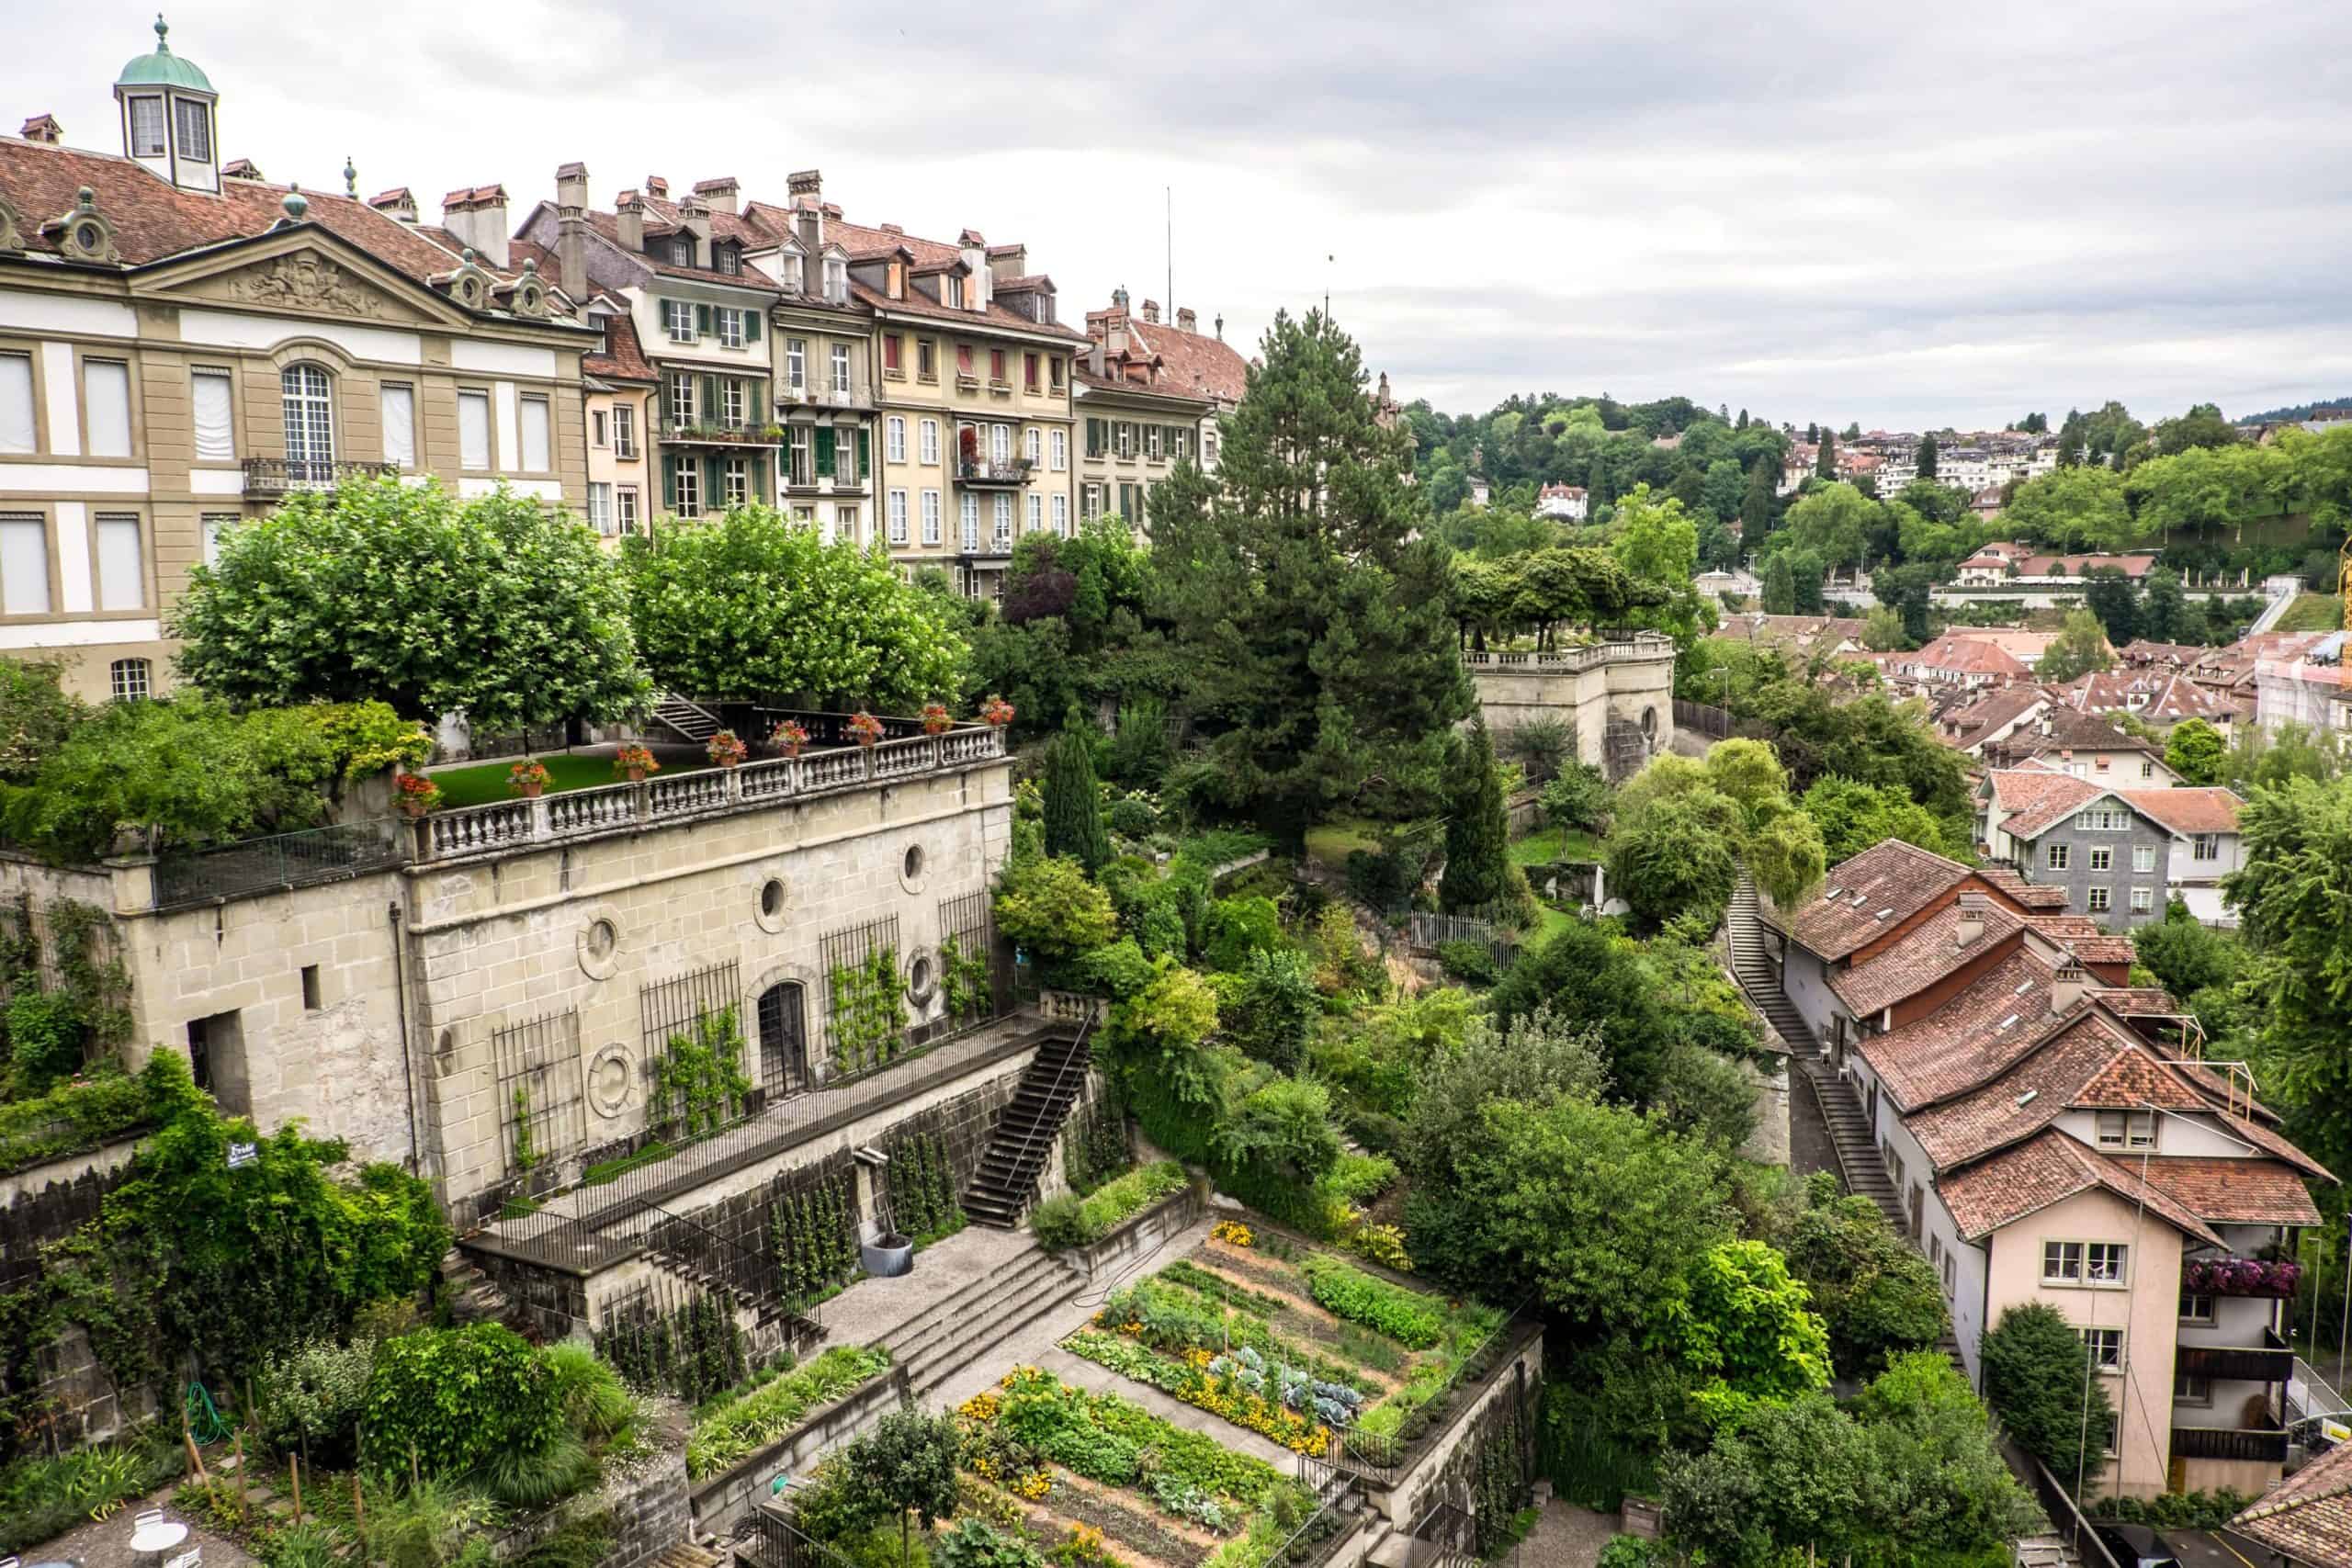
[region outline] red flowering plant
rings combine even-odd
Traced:
[[[625,777],[633,773],[650,773],[659,771],[660,765],[647,748],[640,743],[628,743],[620,747],[615,754],[614,766],[616,775]]]
[[[396,800],[402,809],[412,815],[419,815],[437,807],[444,795],[437,784],[425,776],[403,772],[395,775]]]
[[[943,733],[951,728],[954,722],[948,709],[944,704],[934,702],[924,705],[921,711],[921,716],[926,735],[937,735]]]
[[[512,765],[509,773],[510,787],[519,794],[528,796],[536,795],[544,789],[552,779],[549,771],[536,759],[526,759]]]
[[[2300,1284],[2301,1266],[2293,1260],[2221,1257],[2189,1258],[2183,1265],[2183,1287],[2192,1293],[2217,1296],[2292,1298]]]
[[[775,724],[768,738],[769,746],[783,757],[797,757],[809,739],[808,730],[795,720],[786,719]]]
[[[721,729],[711,736],[706,744],[706,754],[714,764],[723,767],[732,767],[740,764],[749,757],[749,747],[730,729]]]
[[[886,730],[882,720],[862,709],[846,720],[846,727],[858,744],[868,747],[875,745],[884,737]]]
[[[991,728],[1001,728],[1008,727],[1017,715],[1015,705],[992,693],[979,706],[978,716]]]

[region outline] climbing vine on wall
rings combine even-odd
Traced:
[[[967,1220],[959,1202],[953,1163],[945,1136],[940,1133],[917,1131],[903,1134],[890,1145],[888,1179],[892,1221],[898,1231],[922,1246],[962,1229]]]
[[[842,1169],[778,1196],[772,1204],[770,1219],[772,1249],[778,1271],[778,1290],[784,1300],[797,1310],[827,1298],[847,1282],[858,1268],[856,1197],[852,1172]]]
[[[904,1040],[908,1014],[894,947],[885,945],[862,961],[836,964],[829,973],[831,1031],[836,1069],[844,1073],[861,1071],[891,1060]]]
[[[673,1032],[656,1071],[657,1099],[671,1106],[687,1137],[716,1129],[738,1114],[753,1086],[741,1066],[742,1045],[733,1008],[696,1019],[692,1037]]]
[[[1135,1159],[1124,1106],[1109,1083],[1102,1083],[1098,1092],[1069,1117],[1063,1133],[1064,1169],[1072,1190],[1082,1197],[1133,1168]]]
[[[1477,1551],[1482,1559],[1490,1557],[1513,1541],[1512,1517],[1530,1502],[1531,1491],[1527,1481],[1521,1413],[1515,1401],[1507,1400],[1497,1405],[1495,1415],[1485,1424],[1470,1479],[1477,1502],[1473,1513],[1476,1523]]]
[[[717,1292],[702,1292],[676,1309],[663,1313],[648,1306],[624,1312],[594,1336],[594,1348],[633,1386],[647,1392],[671,1392],[692,1406],[743,1382],[751,1368],[746,1339],[728,1302]]]
[[[948,1017],[958,1023],[990,1017],[995,1006],[992,974],[987,950],[976,942],[970,951],[952,934],[942,939],[940,949],[944,1005]]]

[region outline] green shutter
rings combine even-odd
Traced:
[[[675,457],[665,454],[662,459],[662,503],[665,512],[674,512],[676,507]]]
[[[858,476],[871,475],[872,470],[870,453],[870,431],[861,426],[856,433],[858,467]]]
[[[745,311],[745,326],[744,333],[746,344],[760,342],[763,312],[757,309]]]
[[[707,336],[711,335],[714,330],[711,306],[707,303],[697,303],[694,306],[697,332],[700,335]]]
[[[712,375],[702,376],[703,423],[717,424],[722,420],[724,405],[719,395],[719,378]]]
[[[815,449],[816,472],[820,475],[831,476],[834,466],[834,432],[830,425],[820,425],[816,430]]]
[[[705,511],[722,511],[727,504],[724,485],[724,457],[713,455],[703,457],[704,481],[703,496]]]

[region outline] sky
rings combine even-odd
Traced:
[[[337,190],[349,155],[363,195],[408,185],[432,216],[445,190],[503,182],[518,221],[567,160],[585,161],[596,206],[658,173],[676,190],[721,175],[781,203],[788,172],[813,166],[851,220],[1025,243],[1073,323],[1114,290],[1192,307],[1248,349],[1277,310],[1329,304],[1400,398],[1474,412],[1513,392],[1689,397],[1781,422],[1965,430],[2120,398],[2144,420],[2211,400],[2230,414],[2352,393],[2352,13],[2345,0],[1983,0],[1964,7],[1845,0],[1651,0],[1646,4],[1225,4],[783,6],[756,0],[408,0],[395,7],[216,0],[170,9],[171,40],[219,89],[221,150],[311,188]],[[74,145],[120,151],[110,85],[125,59],[153,48],[152,11],[109,0],[51,7],[4,0],[10,46],[0,59],[0,130],[48,110]]]

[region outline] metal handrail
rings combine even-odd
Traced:
[[[1406,1451],[1425,1438],[1426,1432],[1408,1438],[1400,1433],[1380,1436],[1363,1433],[1353,1427],[1330,1427],[1328,1451],[1332,1464],[1359,1471],[1377,1471],[1389,1480],[1403,1467]],[[1484,1359],[1521,1323],[1534,1297],[1532,1292],[1507,1312],[1490,1333],[1459,1360],[1446,1380],[1415,1408],[1414,1414],[1436,1409],[1449,1403],[1472,1376],[1482,1381],[1492,1370]]]
[[[1080,1073],[1091,1070],[1091,1053],[1087,1051],[1088,1038],[1096,1021],[1102,1014],[1098,1004],[1091,1007],[1080,1026],[1079,1032],[1047,1091],[1049,1102],[1057,1095],[1072,1066],[1084,1055],[1088,1063]],[[1016,1173],[1022,1169],[1037,1136],[1037,1128],[1034,1125],[1024,1134],[1013,1156],[1012,1167]]]
[[[745,1279],[756,1279],[766,1270],[765,1259],[724,1234],[649,1201],[639,1200],[642,1211],[684,1227],[710,1239],[730,1260],[745,1270]],[[749,1283],[739,1283],[721,1271],[722,1281],[748,1295],[770,1300],[786,1314],[802,1319],[816,1326],[822,1324],[815,1303],[788,1301]],[[650,1225],[642,1239],[648,1251],[661,1252],[673,1250],[660,1246],[653,1233],[655,1227]]]

